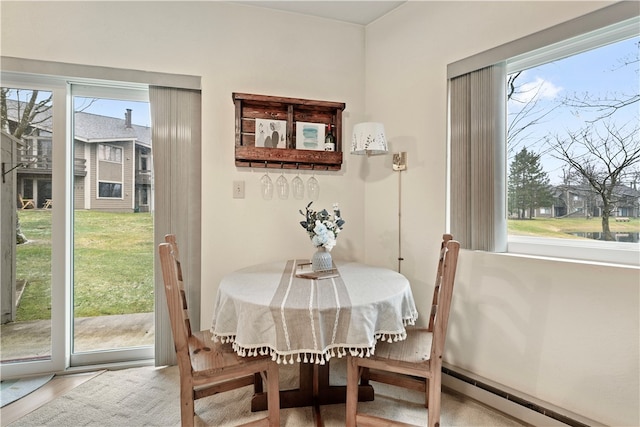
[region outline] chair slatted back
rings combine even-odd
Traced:
[[[185,284],[183,278],[178,246],[175,235],[171,234],[167,234],[165,237],[165,242],[171,245],[175,260],[176,264],[177,272],[178,288],[180,292],[180,299],[183,311],[183,321],[185,325],[187,332],[187,336],[190,337],[192,333],[188,312],[188,308]]]
[[[189,373],[191,370],[191,364],[189,352],[189,338],[191,334],[188,313],[185,307],[181,296],[178,263],[173,250],[173,246],[169,243],[161,243],[159,247],[160,260],[165,287],[165,292],[175,347],[179,368],[181,372]]]
[[[439,258],[430,318],[429,323],[429,329],[433,334],[433,344],[431,350],[431,357],[432,363],[440,359],[443,351],[450,311],[460,246],[459,242],[452,240],[452,235],[446,233],[443,237]]]
[[[436,276],[434,284],[434,289],[432,303],[428,328],[429,331],[433,332],[433,329],[436,317],[437,311],[440,295],[440,288],[442,281],[443,267],[447,249],[446,246],[449,241],[453,239],[451,234],[444,234],[440,249],[439,259],[437,267]]]

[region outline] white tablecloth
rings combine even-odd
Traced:
[[[319,280],[303,279],[295,276],[299,264],[309,260],[290,260],[249,267],[229,274],[222,279],[215,302],[212,331],[215,337],[225,342],[232,342],[239,355],[271,354],[278,363],[306,362],[323,364],[332,357],[342,357],[348,351],[355,355],[368,355],[374,352],[377,340],[396,341],[406,338],[405,326],[416,322],[418,315],[408,279],[393,270],[349,262],[335,262],[340,276]]]

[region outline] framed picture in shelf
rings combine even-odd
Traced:
[[[278,148],[286,148],[286,132],[287,124],[286,120],[255,119],[255,147]]]
[[[324,151],[325,128],[326,124],[319,123],[300,122],[299,120],[296,124],[296,149]]]

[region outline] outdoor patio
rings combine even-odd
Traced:
[[[155,334],[153,313],[139,313],[137,314],[117,315],[81,318],[76,320],[75,341],[75,350],[83,352],[107,349],[154,345]],[[0,358],[3,362],[19,359],[41,358],[50,355],[51,322],[47,320],[40,320],[36,321],[16,322],[0,325]]]

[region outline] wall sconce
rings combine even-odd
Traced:
[[[364,153],[368,156],[372,155],[385,154],[388,152],[388,146],[385,134],[383,123],[367,122],[355,124],[353,131],[353,135],[351,147],[351,154],[363,155]]]
[[[407,166],[407,153],[405,152],[393,153],[393,171],[399,172],[398,177],[398,272],[401,272],[401,263],[404,259],[402,256],[402,233],[401,229],[402,223],[401,219],[402,207],[402,197],[401,172],[406,170]]]
[[[406,152],[400,152],[398,153],[394,153],[393,156],[393,170],[396,171],[401,171],[406,170],[407,164],[406,166],[407,157]]]

